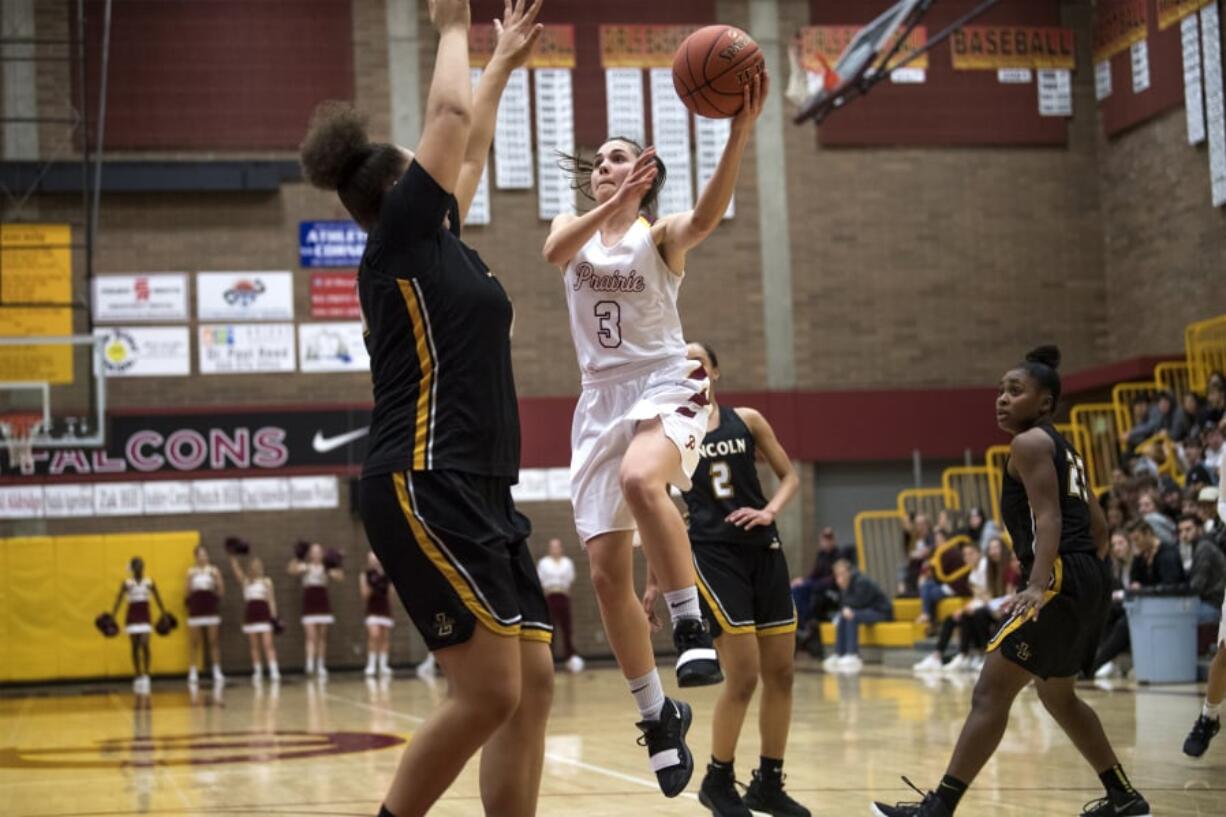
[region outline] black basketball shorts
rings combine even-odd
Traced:
[[[735,634],[755,634],[761,637],[796,632],[797,620],[790,589],[790,579],[786,560],[779,546],[767,547],[743,543],[695,542],[692,547],[701,605],[715,637],[723,633]]]

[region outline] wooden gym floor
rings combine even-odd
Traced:
[[[445,691],[445,681],[427,684],[402,671],[391,683],[368,683],[358,675],[335,673],[325,686],[292,676],[273,689],[254,689],[246,677],[232,677],[218,699],[207,682],[194,697],[179,681],[156,681],[148,707],[137,707],[126,683],[90,688],[9,689],[0,694],[0,813],[17,817],[126,817],[130,815],[374,815],[398,761],[401,746]],[[903,773],[926,788],[938,781],[969,704],[971,678],[923,680],[871,667],[858,677],[828,676],[807,663],[798,668],[787,771],[789,791],[821,817],[867,815],[869,799],[913,799],[898,777]],[[620,675],[606,667],[558,677],[539,811],[540,815],[708,815],[695,799],[701,767],[686,794],[670,802],[659,794],[632,725],[636,715]],[[1203,687],[1138,688],[1122,683],[1109,691],[1087,687],[1085,696],[1100,714],[1129,772],[1160,817],[1226,815],[1226,736],[1199,762],[1180,754],[1182,740],[1199,711]],[[963,801],[958,815],[1072,816],[1100,793],[1099,783],[1040,705],[1032,690],[1021,695],[1002,747]],[[481,815],[474,761],[432,813],[445,817]],[[685,695],[696,711],[689,744],[701,760],[709,754],[709,719],[716,692],[707,688]],[[747,781],[758,751],[755,710],[751,710],[738,759],[738,777]]]

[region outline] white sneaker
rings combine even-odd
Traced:
[[[366,666],[364,671],[364,675],[369,678],[373,678],[376,673],[376,666],[374,662],[370,661]]]
[[[321,681],[326,681],[328,676],[328,672],[325,666],[321,663],[318,667],[316,672],[317,678]]]
[[[977,673],[981,672],[986,662],[986,656],[982,654],[978,654],[972,657],[970,671]]]
[[[1109,679],[1115,677],[1117,672],[1117,668],[1114,661],[1108,661],[1099,668],[1094,674],[1094,678],[1102,680]]]
[[[135,676],[133,680],[133,692],[138,695],[143,694],[143,676]]]
[[[829,655],[822,663],[822,668],[825,672],[830,673],[837,672],[842,656],[834,655]]]
[[[269,679],[274,682],[279,682],[281,678],[278,666],[274,664],[269,667]]]
[[[196,667],[193,666],[189,668],[189,670],[187,677],[187,683],[190,685],[194,685],[198,684],[198,672]]]
[[[140,686],[140,693],[147,696],[151,694],[151,677],[146,675],[139,678]]]
[[[943,665],[940,655],[936,652],[931,653],[922,660],[913,665],[912,670],[920,673],[940,671]]]
[[[585,668],[585,661],[577,654],[571,656],[566,663],[567,670],[572,673],[579,673]]]
[[[420,678],[434,678],[437,674],[436,663],[433,654],[428,654],[427,658],[416,667],[416,675]]]
[[[849,674],[857,674],[863,669],[863,661],[857,654],[847,654],[839,658],[837,668],[839,672]]]
[[[215,685],[225,685],[225,677],[220,668],[215,666],[213,669],[213,679]]]
[[[258,686],[262,684],[262,675],[260,669],[253,670],[251,681],[252,680],[253,685]]]
[[[943,672],[951,674],[970,670],[970,660],[966,654],[959,653],[944,666]]]

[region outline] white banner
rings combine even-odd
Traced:
[[[695,115],[696,158],[698,190],[700,196],[714,174],[730,135],[731,119],[710,119]],[[735,195],[729,202],[723,217],[727,219],[735,216]]]
[[[545,469],[521,469],[519,473],[519,479],[516,485],[512,486],[512,496],[516,503],[548,500],[548,482]]]
[[[185,326],[167,327],[142,327],[122,326],[95,329],[95,336],[105,339],[103,354],[104,371],[107,377],[182,376],[191,374],[189,329]]]
[[[574,154],[574,142],[572,77],[570,69],[534,69],[536,99],[536,129],[538,149],[539,196],[538,213],[540,220],[550,220],[558,214],[575,212],[575,192],[571,186],[570,180],[558,165],[558,153]]]
[[[545,468],[549,500],[570,500],[570,474],[568,468]]]
[[[198,480],[192,482],[192,500],[193,508],[196,513],[233,512],[243,510],[243,494],[239,479],[218,479],[216,480]]]
[[[533,188],[533,173],[531,111],[527,69],[521,68],[512,71],[499,103],[494,136],[495,171],[494,183],[497,189],[503,190],[508,189],[524,190]]]
[[[0,487],[0,518],[13,519],[23,519],[42,518],[44,514],[44,494],[41,486],[14,486],[12,487]]]
[[[369,372],[370,361],[363,337],[361,321],[346,322],[298,324],[300,370],[304,372]]]
[[[187,273],[159,273],[135,275],[103,275],[94,277],[92,287],[92,310],[94,320],[98,322],[142,321],[175,321],[188,319],[187,296]]]
[[[1033,80],[1031,68],[1002,68],[997,70],[998,82],[1002,84],[1030,84]]]
[[[646,145],[646,124],[645,119],[642,68],[613,68],[605,70],[606,84],[607,137],[624,137],[635,140],[639,145]]]
[[[194,507],[192,485],[190,481],[168,480],[160,480],[143,483],[144,497],[144,515],[155,515],[191,513]]]
[[[94,493],[91,486],[79,484],[69,485],[48,485],[43,488],[43,499],[46,518],[90,517],[94,516]]]
[[[336,508],[339,502],[339,490],[337,478],[333,476],[311,476],[289,478],[289,486],[291,507],[295,509]]]
[[[1040,116],[1049,117],[1071,117],[1073,113],[1073,103],[1071,71],[1064,69],[1039,69],[1038,73],[1038,100]]]
[[[1141,40],[1130,47],[1130,59],[1133,93],[1138,94],[1149,89],[1151,83],[1150,78],[1150,66],[1147,40]]]
[[[1223,68],[1220,19],[1217,2],[1203,8],[1200,14],[1206,111],[1206,128],[1208,137],[1212,203],[1216,207],[1226,206],[1226,103],[1223,92]]]
[[[903,66],[892,70],[889,75],[890,81],[894,84],[922,84],[926,83],[926,69],[907,66]]]
[[[1199,28],[1197,14],[1192,14],[1181,21],[1181,37],[1188,144],[1193,145],[1200,144],[1206,137]]]
[[[287,510],[291,508],[291,498],[288,479],[278,478],[254,478],[241,480],[242,504],[244,510]]]
[[[199,373],[204,374],[227,374],[269,372],[294,372],[295,366],[294,326],[290,323],[236,324],[223,325],[203,324],[198,327]]]
[[[482,169],[482,174],[468,209],[463,218],[463,225],[489,225],[490,219],[489,164],[489,156],[487,155],[485,164]],[[483,68],[470,68],[471,83],[475,94],[475,90],[483,73]]]
[[[143,502],[143,488],[140,482],[102,482],[94,485],[94,514],[101,516],[119,516],[142,515],[144,511]]]
[[[1095,86],[1096,100],[1101,101],[1112,95],[1112,82],[1111,65],[1110,60],[1105,60],[1095,64]]]
[[[650,68],[649,73],[650,79],[653,141],[658,155],[667,167],[667,179],[659,197],[659,212],[661,216],[693,209],[693,184],[690,148],[690,114],[676,94],[670,68]]]
[[[294,318],[293,297],[293,276],[291,272],[199,272],[196,277],[197,317],[201,320],[288,320]]]

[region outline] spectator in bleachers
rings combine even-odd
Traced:
[[[1216,423],[1221,421],[1226,414],[1226,380],[1220,372],[1215,372],[1210,375],[1206,393],[1206,400],[1205,419]]]
[[[962,532],[970,538],[980,549],[985,549],[990,541],[999,535],[999,531],[994,521],[986,517],[982,509],[978,507],[973,507],[968,511],[967,523]]]
[[[936,532],[944,533],[947,538],[953,538],[958,527],[957,513],[947,508],[942,508],[938,513],[937,521],[935,527]]]
[[[892,602],[875,582],[855,569],[850,561],[841,558],[834,564],[834,580],[840,592],[839,601],[840,609],[835,619],[836,631],[835,654],[826,659],[823,664],[824,670],[852,673],[858,673],[863,665],[859,652],[858,626],[892,620],[893,616]]]
[[[1179,466],[1185,476],[1185,485],[1211,485],[1215,482],[1213,474],[1204,462],[1204,446],[1199,433],[1191,433],[1185,440],[1178,450],[1180,457]]]
[[[1180,406],[1176,409],[1169,433],[1172,440],[1178,443],[1183,441],[1191,434],[1195,434],[1203,424],[1206,417],[1206,406],[1204,401],[1196,392],[1188,391],[1182,395]]]
[[[812,569],[807,576],[793,579],[791,583],[793,601],[796,609],[798,622],[797,643],[816,657],[822,657],[819,622],[829,620],[838,607],[839,592],[834,580],[834,564],[841,558],[851,559],[854,555],[854,547],[839,548],[834,528],[827,526],[821,531]]]
[[[1205,534],[1215,541],[1219,548],[1226,549],[1226,524],[1222,520],[1218,511],[1219,503],[1221,499],[1221,487],[1207,486],[1200,489],[1197,496],[1197,507],[1196,514],[1201,520]],[[1222,466],[1222,470],[1226,470],[1226,466]]]
[[[1181,557],[1188,573],[1188,582],[1192,590],[1201,599],[1198,614],[1198,624],[1217,623],[1220,619],[1224,593],[1226,589],[1226,555],[1206,533],[1198,516],[1183,516],[1179,522],[1179,533]]]
[[[1127,590],[1137,590],[1160,586],[1176,586],[1186,583],[1186,577],[1177,547],[1173,544],[1162,544],[1152,527],[1143,519],[1137,519],[1128,526],[1128,537],[1132,546],[1133,558],[1130,568]],[[1117,619],[1107,630],[1095,659],[1095,678],[1112,678],[1116,672],[1115,659],[1130,647],[1130,640],[1126,616]]]
[[[1166,391],[1162,391],[1154,399],[1144,396],[1136,398],[1133,403],[1133,426],[1126,436],[1126,448],[1130,451],[1135,449],[1145,441],[1160,431],[1170,430],[1175,418],[1173,395]]]
[[[1123,528],[1128,523],[1128,507],[1124,502],[1112,499],[1107,504],[1105,508],[1105,515],[1109,529]]]
[[[962,559],[970,569],[968,582],[973,594],[966,605],[941,622],[937,644],[933,652],[912,667],[915,672],[975,670],[982,665],[982,651],[987,644],[992,622],[998,619],[1003,598],[1010,594],[1016,585],[1016,577],[1009,581],[1009,553],[998,536],[988,542],[986,554],[973,540],[966,541],[961,548]],[[959,635],[959,651],[949,663],[945,664],[945,654],[956,629]],[[993,602],[997,598],[995,610],[990,609]]]
[[[1140,516],[1150,527],[1158,537],[1162,544],[1175,544],[1177,540],[1176,526],[1172,519],[1161,512],[1156,496],[1153,492],[1148,491],[1140,495],[1137,501],[1137,509]]]
[[[1129,579],[1132,559],[1132,548],[1127,533],[1122,529],[1113,529],[1110,537],[1109,566],[1112,577],[1113,592],[1118,590],[1120,594],[1117,600],[1121,600]]]
[[[1202,434],[1202,438],[1204,446],[1203,463],[1212,476],[1217,472],[1223,455],[1223,436],[1224,432],[1222,426],[1226,421],[1221,419],[1216,421],[1210,420],[1205,423]]]
[[[901,597],[914,597],[918,595],[919,580],[936,544],[936,537],[927,515],[922,513],[917,513],[903,519],[902,523],[907,560],[901,572],[897,595]]]
[[[919,592],[921,603],[921,612],[918,621],[931,629],[937,617],[937,609],[941,600],[948,597],[970,597],[969,572],[959,547],[947,546],[948,541],[942,531],[938,530],[936,551],[930,562],[930,570],[920,579]]]
[[[1177,521],[1183,514],[1182,508],[1183,500],[1183,495],[1179,485],[1169,475],[1164,475],[1160,481],[1162,493],[1159,510],[1170,519]]]

